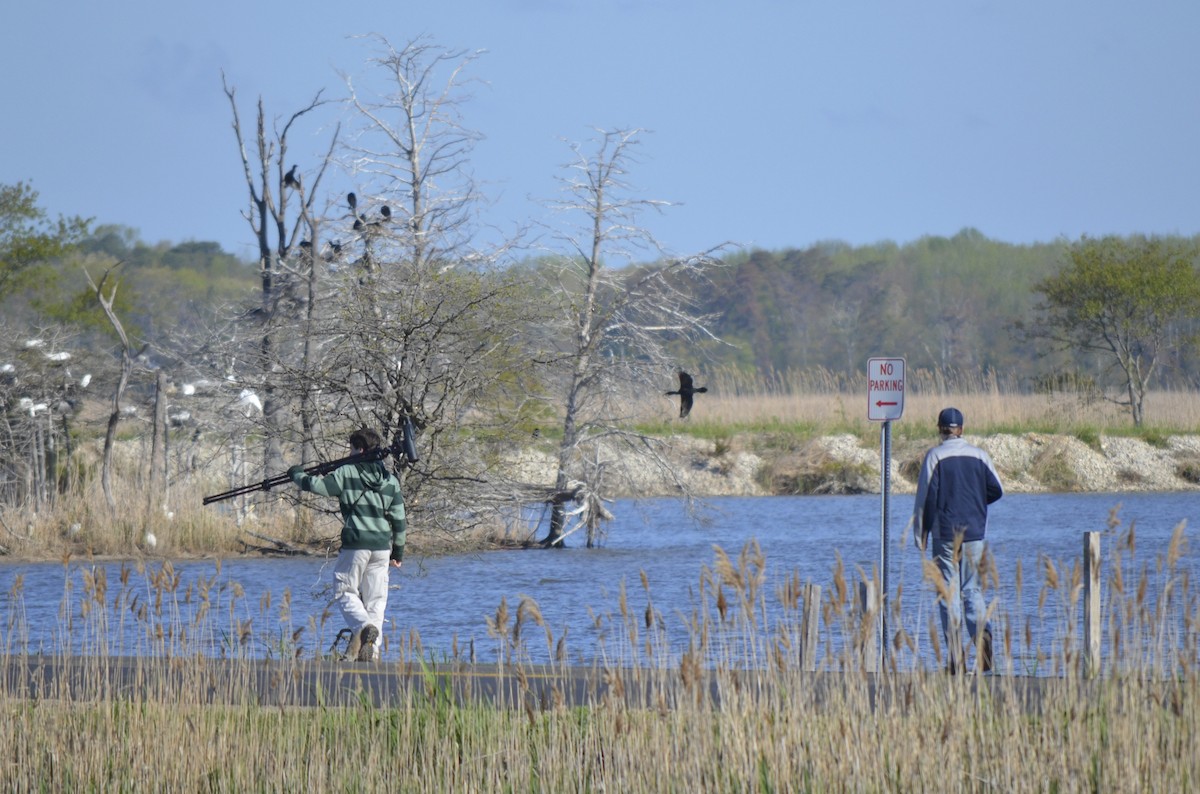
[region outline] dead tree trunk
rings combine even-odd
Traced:
[[[152,434],[147,493],[147,526],[153,520],[155,504],[165,505],[164,486],[166,478],[165,465],[166,402],[165,385],[165,376],[161,368],[157,374],[155,390],[155,399],[152,426]]]
[[[121,371],[112,396],[112,406],[107,424],[103,454],[102,475],[102,488],[110,511],[115,512],[116,504],[112,489],[112,461],[116,435],[121,413],[121,401],[133,370],[135,357],[124,329],[113,308],[118,284],[114,284],[107,298],[104,293],[104,286],[110,275],[115,267],[106,269],[97,285],[85,268],[85,275],[97,298],[106,316],[112,325],[122,344],[121,353]]]

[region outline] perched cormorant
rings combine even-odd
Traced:
[[[383,205],[380,210],[381,214],[385,220],[390,220],[392,214],[389,205]]]
[[[297,166],[294,164],[284,177],[284,187],[297,188],[299,187],[299,178],[295,173]]]
[[[352,212],[356,214],[356,209],[357,203],[356,194],[353,192],[349,192],[347,195],[347,203]]]
[[[680,385],[678,391],[669,391],[665,394],[669,396],[674,395],[680,396],[680,418],[686,418],[689,414],[693,406],[693,395],[699,393],[706,393],[708,388],[704,387],[695,388],[693,384],[694,382],[692,376],[681,370],[678,373]]]

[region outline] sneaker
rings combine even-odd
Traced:
[[[379,631],[375,626],[368,624],[362,628],[358,638],[359,642],[356,657],[358,662],[367,662],[374,661],[375,655],[375,643],[379,635]]]
[[[342,662],[354,662],[359,656],[359,650],[362,646],[361,632],[355,631],[351,628],[343,628],[342,632],[349,634],[350,638],[346,644],[346,651],[342,656]],[[338,633],[338,637],[341,637],[341,633]]]
[[[346,642],[346,647],[344,651],[336,654],[339,661],[348,661],[356,658],[360,644],[358,634],[354,632],[349,628],[343,628],[338,632],[333,643],[330,648],[330,651],[336,653],[339,645],[344,639]]]

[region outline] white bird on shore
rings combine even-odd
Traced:
[[[145,546],[149,549],[154,549],[157,544],[157,539],[153,532],[149,531],[146,531],[143,540]]]
[[[238,404],[248,418],[255,409],[261,415],[263,412],[263,405],[258,395],[249,389],[243,389],[239,395]]]
[[[19,403],[19,407],[23,410],[27,410],[30,416],[36,416],[38,413],[50,410],[48,404],[44,403],[35,403],[29,398],[20,398]]]

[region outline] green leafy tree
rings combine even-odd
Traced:
[[[0,295],[11,296],[30,287],[51,272],[42,266],[58,257],[87,233],[88,221],[78,218],[51,220],[43,209],[38,206],[38,193],[22,181],[12,185],[0,185]]]
[[[1097,353],[1117,371],[1124,396],[1113,401],[1128,408],[1135,426],[1141,426],[1145,419],[1145,396],[1164,359],[1180,347],[1195,344],[1194,320],[1200,317],[1200,279],[1195,266],[1195,247],[1178,241],[1155,238],[1084,238],[1070,247],[1064,267],[1056,274],[1039,282],[1035,288],[1043,297],[1037,322],[1023,330],[1032,338],[1044,340],[1066,349]]]

